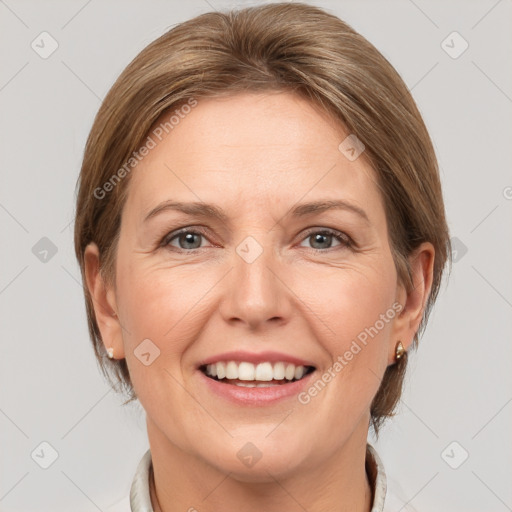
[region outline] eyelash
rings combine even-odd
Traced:
[[[340,246],[323,249],[310,248],[310,250],[317,252],[330,252],[331,250],[344,249],[355,249],[355,244],[350,236],[342,232],[328,228],[319,229],[311,228],[300,241],[302,241],[310,237],[315,234],[333,236],[336,240],[340,242]],[[181,235],[186,234],[193,234],[200,235],[207,239],[205,232],[196,228],[188,227],[168,234],[164,237],[160,243],[159,247],[167,248],[172,251],[184,253],[195,253],[200,251],[205,248],[187,249],[183,249],[171,246],[169,243]]]

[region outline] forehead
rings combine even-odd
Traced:
[[[152,135],[157,144],[133,169],[126,206],[146,212],[159,202],[171,199],[232,204],[239,209],[241,201],[248,208],[270,207],[278,203],[293,204],[302,199],[313,200],[317,198],[350,199],[362,207],[374,209],[382,205],[373,170],[363,157],[350,161],[340,150],[338,145],[350,134],[324,112],[306,100],[292,93],[250,93],[220,98],[199,99],[197,105],[185,115],[174,118],[175,122],[159,140]],[[158,121],[163,123],[171,117],[167,114]]]

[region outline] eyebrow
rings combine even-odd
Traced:
[[[161,203],[151,210],[144,219],[145,222],[165,211],[174,210],[193,216],[198,216],[208,218],[215,218],[225,223],[228,221],[228,216],[218,207],[214,205],[202,202],[188,202],[188,203],[169,200]],[[363,219],[366,223],[370,224],[368,216],[364,210],[357,206],[344,200],[323,200],[313,202],[303,203],[292,208],[289,213],[295,217],[302,217],[320,213],[334,209],[339,209],[349,211],[356,214]]]

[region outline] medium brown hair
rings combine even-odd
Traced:
[[[106,96],[98,112],[88,138],[78,183],[75,229],[75,249],[85,284],[84,253],[87,243],[96,242],[100,252],[100,271],[107,284],[115,285],[115,260],[122,211],[130,176],[126,163],[144,143],[153,125],[165,113],[172,113],[184,105],[205,97],[215,97],[243,92],[274,91],[290,91],[301,95],[321,108],[365,145],[364,157],[372,164],[384,202],[390,242],[399,280],[409,292],[414,285],[407,257],[423,242],[431,242],[436,250],[432,286],[420,327],[412,342],[415,349],[439,290],[444,267],[451,253],[437,162],[432,143],[421,116],[408,89],[395,69],[374,46],[342,20],[317,7],[300,3],[280,3],[229,11],[202,14],[171,29],[142,50],[120,75]],[[407,361],[407,355],[386,369],[380,388],[371,405],[371,422],[376,434],[383,420],[391,415],[400,397]],[[89,291],[84,287],[89,331],[101,369],[112,385],[120,384],[129,395],[129,402],[136,398],[125,359],[112,361],[106,358]]]

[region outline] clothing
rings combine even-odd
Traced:
[[[367,443],[366,460],[366,468],[373,494],[373,504],[370,512],[396,512],[399,510],[402,512],[417,512],[411,505],[405,505],[405,500],[401,499],[393,492],[389,493],[387,480],[383,464],[376,451],[369,443]],[[134,478],[131,485],[130,496],[125,497],[122,501],[113,507],[108,509],[107,512],[154,512],[151,502],[149,484],[150,467],[152,462],[150,449],[149,448],[140,461],[136,470]]]

